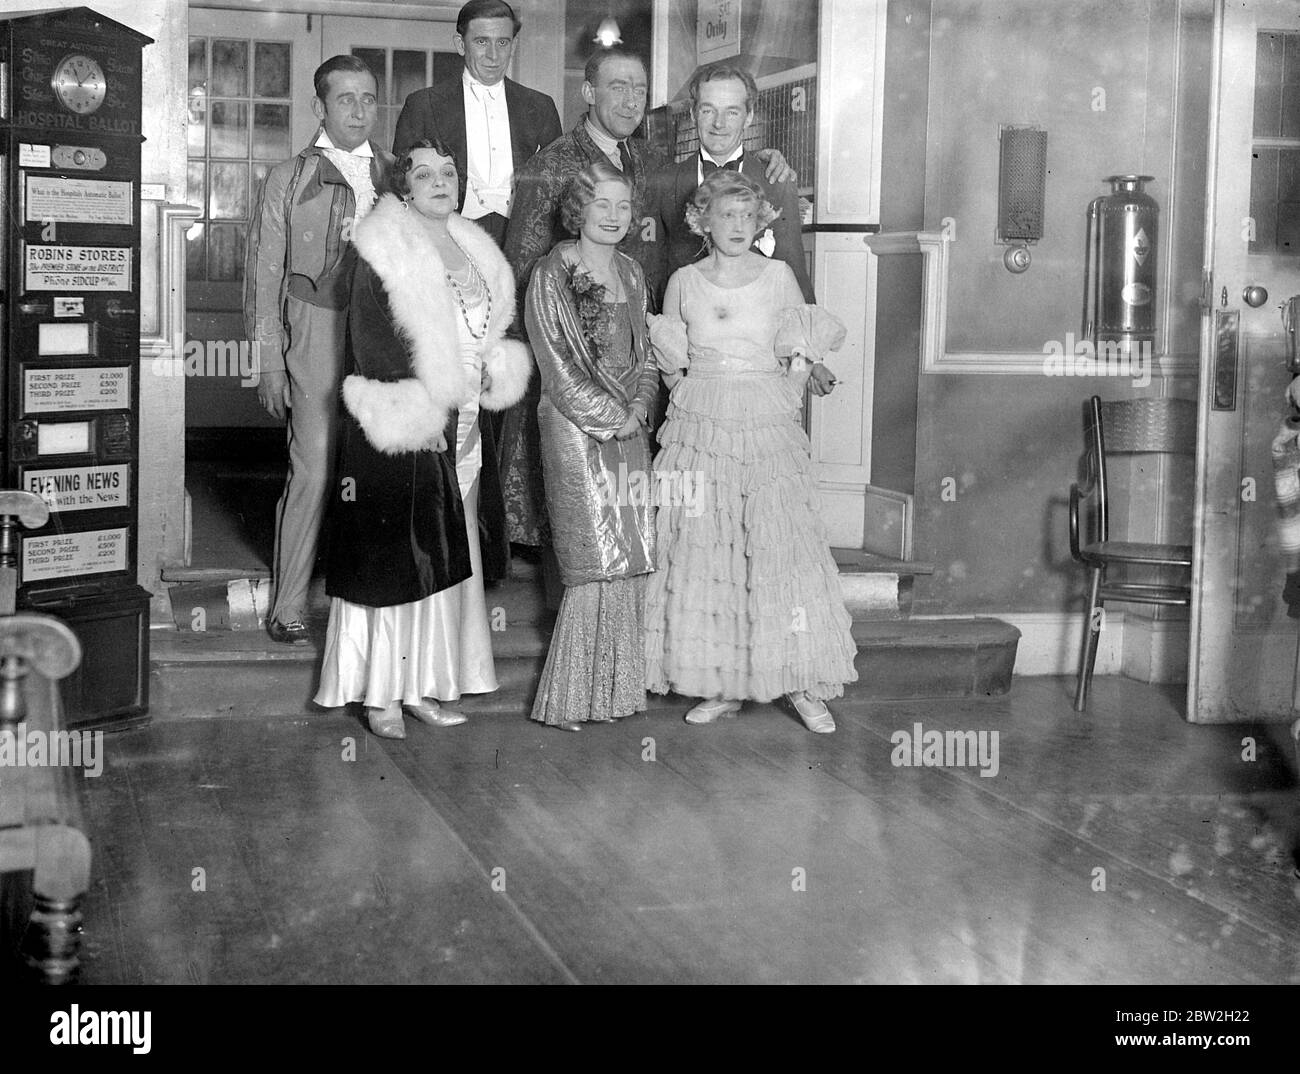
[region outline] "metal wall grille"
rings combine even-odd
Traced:
[[[1043,238],[1043,220],[1045,189],[1046,132],[1035,128],[1003,126],[1000,133],[1000,168],[998,234],[1003,241],[1035,241]]]

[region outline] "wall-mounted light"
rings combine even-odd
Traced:
[[[594,40],[602,47],[611,49],[614,45],[623,44],[619,28],[615,19],[607,16],[601,23]]]

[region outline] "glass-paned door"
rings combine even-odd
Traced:
[[[188,168],[187,201],[201,209],[200,219],[188,236],[187,279],[193,284],[241,284],[248,224],[262,179],[272,166],[298,152],[316,125],[310,109],[311,75],[319,63],[319,34],[310,33],[302,16],[199,10],[191,11],[187,95],[188,117]]]
[[[327,16],[323,21],[325,55],[352,54],[362,58],[376,74],[380,109],[373,140],[391,150],[397,118],[408,95],[444,79],[459,77],[463,62],[453,46],[454,21],[432,22],[370,19],[355,17]]]
[[[1300,43],[1294,0],[1235,0],[1219,7],[1211,118],[1208,247],[1212,277],[1203,332],[1188,710],[1191,721],[1210,723],[1294,718],[1300,693],[1298,633],[1284,597],[1288,569],[1277,524],[1271,443],[1288,411],[1283,399],[1291,378],[1289,338],[1278,307],[1300,293]]]
[[[186,338],[220,348],[243,339],[243,275],[248,229],[264,175],[277,163],[293,156],[309,141],[318,124],[311,109],[312,77],[321,59],[319,18],[312,27],[305,15],[191,8],[187,90],[188,136],[186,201],[202,213],[187,235]],[[257,403],[255,391],[236,376],[189,377],[186,387],[187,427],[242,427],[273,424]]]

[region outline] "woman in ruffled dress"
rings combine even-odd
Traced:
[[[607,722],[646,708],[643,616],[646,575],[654,566],[648,416],[658,387],[658,370],[649,358],[646,335],[646,289],[640,265],[615,249],[633,221],[633,193],[625,176],[610,165],[597,161],[570,180],[562,205],[563,222],[578,238],[558,244],[533,272],[524,305],[528,337],[541,374],[542,398],[538,408],[547,508],[564,591],[531,719],[566,730],[580,730],[584,722]]]
[[[403,711],[428,725],[447,726],[464,722],[464,715],[443,709],[439,702],[497,689],[478,535],[480,508],[486,482],[496,480],[495,467],[481,467],[479,410],[502,410],[522,398],[532,370],[525,347],[502,338],[515,310],[513,274],[490,236],[458,215],[457,165],[447,145],[426,141],[413,146],[394,168],[393,188],[357,226],[353,239],[359,256],[352,289],[348,341],[351,375],[345,377],[336,491],[330,508],[327,592],[332,600],[317,705],[364,704],[370,729],[381,737],[404,738]]]
[[[672,393],[654,468],[661,488],[667,479],[702,481],[702,503],[661,503],[657,514],[657,568],[647,587],[647,672],[649,689],[704,698],[686,714],[687,723],[702,724],[737,713],[745,700],[768,702],[785,695],[810,731],[833,733],[835,721],[824,701],[842,695],[844,683],[856,681],[851,621],[843,602],[836,566],[828,547],[811,466],[809,441],[797,419],[804,385],[824,395],[836,382],[819,358],[843,342],[844,327],[820,307],[806,305],[790,266],[751,249],[776,214],[756,184],[741,173],[720,169],[706,178],[687,208],[688,223],[708,244],[710,255],[677,271],[668,283],[662,315],[651,320],[651,342]]]

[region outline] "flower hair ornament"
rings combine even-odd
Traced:
[[[770,257],[775,247],[775,238],[769,226],[782,215],[780,211],[773,208],[769,202],[764,199],[758,202],[757,215],[757,228],[754,245],[765,256]],[[707,214],[707,207],[702,208],[692,200],[687,205],[685,211],[685,221],[689,230],[693,233],[703,238],[707,249],[712,249],[712,240],[705,225]]]

